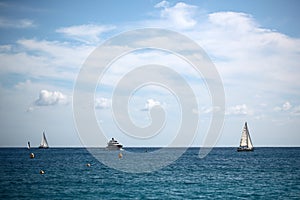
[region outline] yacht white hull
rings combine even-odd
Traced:
[[[106,149],[111,150],[121,150],[123,146],[122,144],[118,143],[118,141],[114,140],[114,138],[112,138],[112,140],[109,141],[107,145]]]
[[[106,147],[107,150],[122,150],[122,147]]]

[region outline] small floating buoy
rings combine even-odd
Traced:
[[[121,152],[118,154],[119,159],[121,159],[123,156]]]
[[[92,165],[89,163],[87,163],[86,166],[89,167]]]
[[[42,170],[41,169],[39,173],[41,174],[43,174],[46,173]]]
[[[35,157],[34,153],[30,153],[30,158],[34,158]]]

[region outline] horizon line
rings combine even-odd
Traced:
[[[194,146],[184,147],[180,146],[176,146],[172,147],[173,146],[168,147],[160,146],[126,146],[128,147],[123,147],[123,149],[130,148],[238,148],[238,146],[216,146],[212,147]],[[300,145],[260,145],[258,146],[253,147],[256,148],[269,148],[280,147],[284,148],[289,147],[293,148],[294,147],[300,147]],[[106,148],[107,147],[95,146],[88,147],[80,146],[53,146],[48,148],[101,148],[99,149]],[[28,148],[25,146],[0,146],[0,148]],[[32,147],[29,149],[39,149],[38,145],[37,147]]]

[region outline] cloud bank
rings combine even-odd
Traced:
[[[116,28],[113,26],[102,25],[88,24],[84,24],[82,25],[78,25],[66,27],[63,27],[56,30],[56,32],[64,34],[65,36],[73,39],[82,42],[90,44],[94,44],[99,42],[100,40],[100,35],[105,32],[111,31],[112,30]]]

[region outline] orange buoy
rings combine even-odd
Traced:
[[[35,157],[34,153],[30,153],[30,158],[34,158]]]
[[[118,154],[119,159],[121,159],[123,156],[121,152]]]

